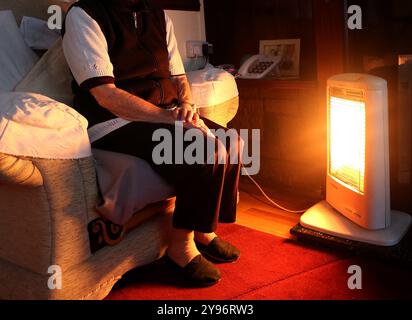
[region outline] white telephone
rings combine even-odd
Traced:
[[[278,69],[278,66],[281,61],[281,55],[275,56],[271,56],[259,54],[254,55],[245,61],[238,71],[239,78],[246,79],[260,79],[264,77],[272,71]]]

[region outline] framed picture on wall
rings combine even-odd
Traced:
[[[281,39],[277,40],[260,40],[260,54],[271,55],[277,56],[280,55],[282,59],[279,65],[279,72],[280,78],[285,78],[292,79],[299,78],[300,72],[300,39]]]

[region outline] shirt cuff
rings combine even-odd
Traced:
[[[106,84],[113,84],[115,83],[115,79],[113,77],[109,76],[103,76],[99,77],[96,77],[86,80],[80,84],[80,87],[85,90],[90,90],[96,87]]]
[[[185,69],[182,62],[181,63],[181,59],[176,59],[176,54],[174,59],[173,57],[172,60],[169,61],[169,70],[172,76],[184,74],[186,73]]]

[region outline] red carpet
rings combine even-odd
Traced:
[[[306,246],[257,231],[236,225],[222,225],[218,231],[220,235],[240,248],[242,253],[239,261],[233,264],[219,264],[223,279],[213,287],[200,289],[184,288],[164,263],[157,262],[149,266],[133,270],[124,277],[119,284],[106,299],[141,300],[184,300],[188,299],[203,300],[219,300],[242,299],[248,300],[309,299],[412,299],[412,271],[405,267],[391,265],[377,260],[369,260],[356,257],[349,257],[344,254]],[[362,290],[350,290],[346,284],[350,276],[347,272],[349,265],[359,265],[362,269]]]

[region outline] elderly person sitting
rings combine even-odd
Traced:
[[[213,122],[201,119],[196,112],[175,37],[172,22],[165,12],[148,0],[80,0],[71,7],[66,17],[63,41],[64,54],[74,76],[75,107],[89,120],[89,127],[103,131],[101,138],[91,144],[95,148],[129,154],[146,160],[176,191],[176,204],[167,255],[168,262],[194,285],[201,286],[213,285],[220,280],[220,272],[205,256],[217,262],[234,262],[239,256],[239,250],[214,234],[218,222],[234,223],[236,216],[236,205],[240,168],[239,161],[231,161],[234,153],[239,156],[239,140],[232,141],[228,150],[221,152],[223,143],[209,133],[209,128],[219,128]],[[158,143],[152,137],[158,129],[167,129],[173,137],[170,147],[176,155],[179,145],[175,138],[179,126],[175,126],[176,120],[183,124],[183,132],[195,128],[201,135],[205,146],[212,142],[214,161],[210,162],[206,149],[202,163],[189,163],[185,160],[172,163],[160,163],[153,158],[153,151]],[[130,121],[119,126],[118,118]],[[187,148],[186,140],[182,145]]]

